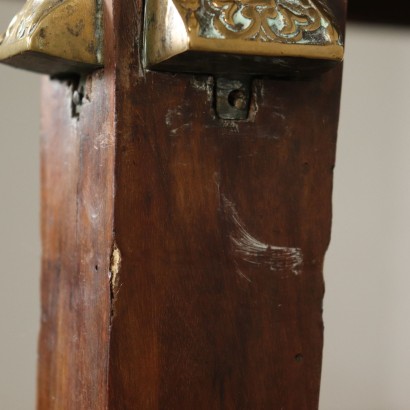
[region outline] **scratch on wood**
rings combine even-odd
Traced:
[[[296,275],[300,274],[301,268],[303,261],[303,254],[301,249],[293,247],[280,247],[265,243],[257,239],[249,233],[245,225],[239,216],[234,204],[222,194],[222,202],[225,215],[228,217],[232,225],[230,235],[230,239],[233,251],[236,257],[247,263],[260,266],[262,265],[269,266],[270,270],[277,272],[290,271]],[[251,282],[250,278],[243,274],[237,265],[238,274]]]
[[[181,126],[171,130],[170,133],[173,136],[177,135],[179,131],[183,130],[184,129],[189,128],[191,127],[191,123],[187,123],[182,125]]]
[[[221,123],[223,127],[228,129],[236,133],[239,133],[239,126],[237,121],[229,120],[221,120]]]
[[[213,100],[214,88],[214,78],[211,76],[206,79],[203,77],[196,77],[196,76],[192,78],[190,82],[191,86],[197,90],[202,91],[206,91],[208,101],[212,101]]]
[[[97,150],[102,149],[106,149],[111,147],[115,145],[114,139],[113,137],[109,135],[104,133],[105,134],[100,134],[96,136],[94,145],[94,149]]]
[[[115,317],[115,304],[119,291],[120,284],[119,286],[120,273],[122,258],[121,253],[115,242],[114,242],[112,251],[111,256],[109,277],[110,281],[111,301],[111,318]]]
[[[247,121],[250,122],[254,123],[256,121],[256,117],[259,110],[259,106],[260,100],[264,99],[263,98],[264,88],[264,84],[262,80],[257,79],[253,81],[252,91],[252,95],[250,107],[249,114]]]
[[[169,109],[165,117],[165,122],[168,127],[172,126],[174,118],[177,117],[182,117],[183,109],[185,109],[181,106],[178,106],[172,109]]]

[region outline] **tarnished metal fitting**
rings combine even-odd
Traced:
[[[145,16],[145,64],[147,68],[156,70],[215,73],[228,73],[274,75],[288,75],[293,72],[300,72],[314,70],[321,66],[328,66],[341,61],[344,53],[343,42],[333,17],[323,1],[311,0],[147,0]]]
[[[5,33],[0,36],[0,62],[20,68],[52,75],[59,75],[67,73],[80,73],[90,71],[103,65],[103,41],[102,18],[102,6],[98,0],[28,0],[21,11],[14,17]]]

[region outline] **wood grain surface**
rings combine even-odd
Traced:
[[[108,35],[106,39],[107,57],[106,69],[87,78],[80,116],[73,104],[73,93],[76,87],[77,79],[62,81],[45,79],[43,83],[41,156],[42,212],[41,222],[43,247],[41,293],[41,332],[39,342],[38,409],[107,409],[108,381],[107,377],[111,312],[110,268],[113,243],[114,168],[115,158],[114,105],[114,65],[109,56],[112,45]],[[109,10],[107,6],[106,25],[108,32],[111,24]]]
[[[318,407],[323,339],[322,304],[324,289],[322,270],[324,256],[330,240],[332,179],[335,157],[342,67],[301,80],[289,81],[262,78],[254,79],[250,117],[245,121],[218,120],[214,110],[213,77],[144,72],[141,65],[142,0],[106,2],[106,70],[88,78],[85,101],[79,117],[72,119],[70,87],[66,82],[47,82],[44,87],[43,102],[43,302],[42,332],[40,342],[39,409],[187,409],[312,410]],[[328,1],[340,26],[344,26],[344,1]]]

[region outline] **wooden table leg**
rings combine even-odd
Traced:
[[[73,97],[77,81],[45,81],[43,88],[42,154],[42,235],[43,239],[42,328],[40,340],[38,408],[43,409],[176,409],[314,410],[318,408],[323,338],[322,303],[324,288],[322,272],[323,259],[330,240],[332,180],[334,167],[342,67],[303,80],[285,81],[265,78],[253,80],[250,114],[246,121],[220,120],[214,112],[213,77],[146,72],[140,66],[143,1],[106,1],[106,69],[88,76],[81,101]],[[341,26],[344,21],[343,0],[328,1]]]

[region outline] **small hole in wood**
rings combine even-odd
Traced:
[[[242,90],[238,89],[240,90],[235,90],[231,91],[228,97],[228,101],[231,106],[239,110],[243,110],[246,109],[247,105],[247,98],[246,93]]]
[[[301,353],[297,353],[299,354],[296,354],[294,358],[296,362],[301,363],[303,360],[303,355]]]

